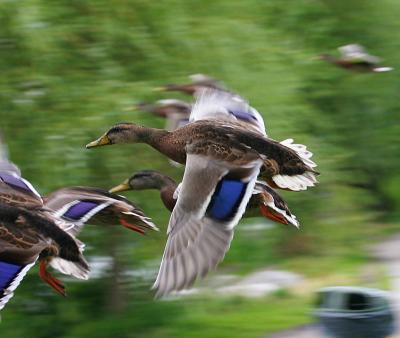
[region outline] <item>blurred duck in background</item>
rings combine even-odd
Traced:
[[[156,101],[154,104],[146,103],[142,103],[138,104],[135,108],[140,111],[147,112],[159,117],[166,118],[165,130],[172,131],[188,123],[189,123],[190,112],[192,108],[192,104],[186,102],[181,100],[175,99],[165,99]]]
[[[246,100],[239,95],[235,93],[228,91],[222,83],[213,78],[203,74],[195,74],[188,77],[193,81],[188,84],[170,84],[158,89],[168,91],[178,91],[192,95],[196,98],[201,95],[204,91],[209,90],[220,91],[225,93],[225,95],[230,95],[231,99],[228,111],[234,120],[252,128],[256,125],[257,131],[261,131],[266,136],[264,120],[257,110],[247,104]],[[169,100],[159,100],[155,105],[142,104],[141,110],[149,111],[156,115],[169,118],[174,116],[173,114],[179,115],[180,120],[180,124],[174,121],[167,123],[166,129],[172,131],[185,124],[183,121],[187,123],[193,121],[194,117],[189,119],[193,105],[189,105],[182,101],[173,99]],[[247,105],[246,110],[238,110],[243,108],[244,104]]]
[[[356,71],[361,72],[386,72],[394,69],[391,67],[384,67],[380,66],[381,59],[375,56],[368,54],[363,46],[356,44],[350,44],[338,48],[341,55],[340,57],[335,57],[331,55],[327,54],[323,54],[319,56],[319,58],[326,61],[348,70]]]
[[[175,91],[190,95],[196,97],[200,94],[202,90],[207,89],[213,89],[225,91],[226,90],[225,85],[221,82],[207,75],[203,74],[194,74],[189,76],[191,83],[181,84],[169,84],[156,88],[156,90],[163,91]]]

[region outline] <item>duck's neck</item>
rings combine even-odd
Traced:
[[[176,201],[173,197],[175,190],[177,186],[175,182],[172,183],[174,184],[165,184],[160,190],[160,196],[163,203],[168,210],[172,212],[175,206],[176,202]]]
[[[329,54],[323,54],[321,57],[326,61],[331,63],[334,64],[338,64],[340,63],[340,59],[337,58]]]
[[[184,143],[174,141],[173,137],[173,133],[161,129],[147,128],[143,135],[140,136],[140,141],[149,145],[164,155],[173,160],[179,163],[184,164],[186,160],[186,156],[185,145]]]
[[[152,188],[156,189],[160,191],[160,197],[162,201],[166,208],[170,211],[172,211],[176,203],[176,201],[173,197],[175,191],[177,187],[177,183],[170,177],[169,176],[160,174],[160,175],[155,176],[152,183],[150,188]]]
[[[125,136],[126,139],[126,143],[146,143],[152,145],[153,143],[157,143],[162,137],[166,136],[169,132],[165,130],[137,125],[133,125],[129,127],[132,131],[132,133],[127,133]]]

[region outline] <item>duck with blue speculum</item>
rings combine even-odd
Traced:
[[[76,235],[84,224],[90,224],[96,226],[121,225],[130,230],[143,234],[150,230],[159,230],[145,213],[133,203],[124,197],[111,193],[103,189],[84,186],[76,186],[74,187],[67,187],[56,190],[44,198],[45,207],[52,210],[54,215],[63,219],[71,223],[69,233]]]
[[[203,74],[194,74],[189,76],[192,82],[188,84],[171,84],[159,88],[160,90],[169,91],[177,91],[192,95],[196,98],[201,95],[204,91],[211,90],[216,92],[219,91],[225,95],[231,97],[231,100],[226,110],[226,111],[236,122],[241,123],[245,127],[254,127],[265,136],[267,136],[264,121],[260,113],[254,108],[247,104],[247,101],[238,94],[230,91],[220,82],[213,78]],[[147,109],[151,108],[151,110],[155,115],[162,116],[168,116],[168,112],[169,112],[176,108],[181,112],[186,112],[190,117],[191,111],[188,111],[188,107],[185,107],[183,111],[181,101],[177,100],[167,100],[158,100],[160,107],[154,106],[143,105],[142,108]],[[185,124],[181,123],[179,126],[176,122],[173,124],[174,128],[165,128],[168,130],[172,131]],[[176,101],[174,105],[167,101]],[[192,117],[187,123],[191,122],[194,118]],[[227,116],[223,116],[224,120]],[[212,118],[216,118],[214,115]]]
[[[297,227],[299,226],[296,216],[292,213],[283,199],[271,188],[262,182],[256,182],[255,188],[246,209],[246,211],[243,217],[256,217],[263,216],[273,221],[284,224],[291,224]],[[143,170],[134,174],[130,177],[120,184],[110,189],[110,192],[115,193],[132,190],[146,190],[155,189],[160,191],[160,198],[166,208],[172,212],[177,200],[177,191],[178,185],[174,179],[156,170]],[[196,200],[196,195],[191,197]]]
[[[0,254],[0,309],[4,307],[27,272],[39,260],[39,274],[43,281],[47,282],[57,293],[66,296],[65,288],[62,282],[50,274],[46,269],[49,264],[60,272],[82,279],[87,279],[89,268],[81,253],[83,246],[81,242],[75,238],[84,224],[103,225],[121,224],[125,227],[143,234],[146,230],[158,230],[147,216],[129,200],[101,189],[86,187],[72,187],[60,189],[43,199],[30,182],[23,178],[19,169],[15,164],[9,161],[4,144],[0,143],[0,241],[1,245]]]
[[[294,144],[292,139],[288,139],[279,143],[266,137],[265,125],[261,115],[241,98],[230,93],[213,90],[209,90],[204,93],[213,93],[213,97],[223,97],[225,106],[218,110],[206,108],[200,111],[198,109],[192,111],[189,124],[171,132],[161,129],[152,128],[130,123],[119,123],[113,126],[103,135],[98,139],[87,144],[86,148],[91,148],[115,144],[138,143],[146,143],[177,163],[185,164],[186,158],[186,143],[195,138],[209,139],[215,136],[224,137],[228,140],[237,136],[241,137],[236,141],[242,143],[248,142],[247,147],[258,148],[261,155],[265,153],[263,157],[264,163],[261,175],[262,179],[266,181],[275,188],[297,191],[304,190],[315,185],[317,172],[313,169],[316,165],[311,159],[312,153],[307,150],[306,146],[299,144]]]
[[[258,129],[260,124],[253,120],[249,121],[254,127],[245,126],[229,111],[231,107],[241,105],[240,111],[249,112],[248,104],[241,100],[236,100],[232,94],[213,90],[205,90],[199,97],[191,113],[191,123],[172,132],[122,122],[112,127],[100,138],[88,144],[86,148],[122,143],[146,143],[173,160],[186,165],[183,178],[167,230],[168,237],[162,261],[154,287],[157,291],[157,297],[191,286],[198,277],[203,277],[221,261],[229,248],[233,235],[233,229],[244,213],[255,187],[257,177],[265,161],[274,161],[275,166],[270,178],[275,182],[293,190],[303,190],[316,184],[315,163],[310,160],[310,153],[305,152],[305,146],[292,148],[292,141],[284,145],[267,138]]]
[[[60,294],[66,294],[61,282],[46,271],[46,266],[54,259],[58,259],[63,267],[68,269],[68,273],[78,278],[86,279],[89,271],[89,267],[82,255],[82,248],[81,243],[59,227],[55,218],[48,214],[43,205],[42,199],[31,183],[22,178],[19,168],[8,160],[5,146],[0,142],[0,310],[4,307],[23,278],[38,259],[40,263],[39,274],[41,278]]]

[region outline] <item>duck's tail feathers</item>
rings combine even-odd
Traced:
[[[12,298],[16,289],[29,270],[35,263],[35,261],[27,265],[23,266],[8,263],[4,262],[0,262],[0,310],[2,310],[10,299]]]
[[[306,173],[291,176],[287,175],[277,175],[273,176],[272,180],[276,185],[277,189],[278,188],[294,191],[299,191],[306,190],[310,187],[316,186],[317,181],[316,174],[312,172],[304,172]]]
[[[306,164],[308,167],[313,168],[317,166],[315,162],[310,159],[313,155],[313,153],[309,151],[305,145],[301,144],[295,144],[293,139],[287,139],[279,143],[295,151],[299,157],[300,157],[304,164]]]
[[[279,143],[295,151],[296,153],[307,168],[304,173],[295,175],[275,175],[272,179],[275,184],[280,188],[286,189],[294,191],[306,190],[307,188],[315,186],[317,182],[316,176],[319,174],[314,169],[317,165],[311,158],[313,154],[309,151],[305,145],[293,143],[293,139],[287,139]]]
[[[395,68],[391,67],[377,67],[372,70],[375,72],[386,72],[391,71]]]
[[[69,261],[61,258],[59,257],[53,257],[50,262],[50,266],[57,270],[66,275],[70,275],[76,278],[86,280],[89,278],[89,267],[87,263],[84,259],[85,258],[81,257],[80,261],[76,262]]]

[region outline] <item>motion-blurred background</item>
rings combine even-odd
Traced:
[[[113,228],[87,227],[80,238],[87,243],[86,256],[92,264],[92,279],[82,282],[63,277],[69,296],[64,300],[42,283],[33,268],[2,313],[1,337],[86,337],[263,337],[273,332],[312,322],[313,294],[318,288],[329,285],[358,285],[390,289],[391,281],[384,264],[374,258],[372,246],[398,231],[400,171],[399,125],[400,57],[400,2],[392,0],[330,0],[164,1],[7,0],[0,3],[0,128],[4,132],[12,160],[20,166],[24,175],[44,194],[67,185],[84,185],[110,188],[140,169],[157,169],[179,180],[184,170],[171,167],[166,158],[144,145],[118,146],[89,151],[83,147],[116,122],[129,121],[162,128],[165,120],[130,108],[140,102],[173,97],[190,100],[181,94],[154,92],[153,88],[172,82],[187,82],[188,74],[205,73],[221,80],[231,89],[246,98],[264,116],[269,136],[277,140],[293,137],[297,143],[308,144],[321,173],[319,186],[302,193],[282,193],[301,223],[301,229],[270,223],[264,219],[242,220],[237,229],[231,249],[217,271],[197,286],[195,294],[154,302],[151,287],[162,255],[169,215],[160,201],[158,192],[130,192],[125,195],[143,208],[162,230],[143,237],[117,226]],[[396,69],[390,73],[364,74],[349,72],[315,59],[321,53],[336,53],[336,46],[359,42]],[[242,287],[250,277],[250,290]]]

